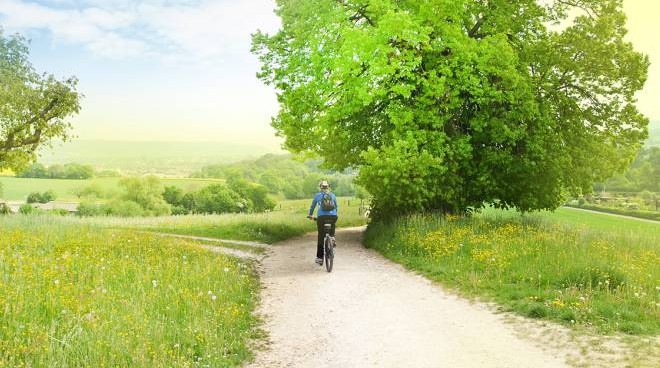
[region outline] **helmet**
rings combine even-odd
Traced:
[[[327,182],[329,181],[324,180],[319,183],[320,190],[321,189],[328,189],[330,186],[331,185]]]

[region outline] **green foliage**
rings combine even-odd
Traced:
[[[75,163],[70,163],[63,165],[55,165],[47,167],[39,163],[33,163],[21,171],[16,174],[16,177],[23,178],[61,179],[84,180],[93,178],[95,174],[94,168],[89,165],[83,165]]]
[[[77,212],[78,216],[84,217],[88,217],[106,215],[106,213],[101,209],[100,205],[93,202],[84,201],[79,204],[77,208]]]
[[[162,195],[164,191],[161,181],[156,176],[148,176],[143,178],[133,177],[122,178],[119,182],[119,186],[123,189],[123,193],[119,196],[119,200],[110,204],[110,214],[114,214],[122,216],[132,216],[147,215],[152,216],[169,215],[171,210],[170,205],[163,199]]]
[[[65,120],[80,110],[80,96],[77,91],[77,79],[73,77],[60,81],[52,75],[38,73],[28,60],[28,49],[26,40],[19,35],[6,37],[0,28],[0,90],[0,169],[10,168],[17,171],[36,159],[36,150],[55,139],[68,140],[70,136],[71,125]]]
[[[107,192],[98,182],[93,182],[88,185],[74,189],[72,192],[78,199],[83,198],[106,198]]]
[[[218,214],[225,213],[238,213],[244,211],[247,207],[247,199],[241,198],[239,195],[224,184],[213,184],[199,191],[194,194],[194,213]]]
[[[275,201],[270,198],[268,189],[264,186],[259,184],[250,183],[246,180],[241,178],[234,177],[227,180],[229,188],[238,194],[241,198],[246,199],[244,208],[242,208],[242,212],[263,212],[272,210],[276,205]]]
[[[9,206],[5,203],[0,203],[0,215],[7,215],[11,214],[11,210]]]
[[[31,193],[28,195],[26,200],[28,204],[35,203],[47,203],[55,200],[57,196],[56,195],[52,190],[49,190],[42,193],[36,192]]]
[[[36,209],[30,204],[26,204],[28,203],[21,205],[19,208],[19,213],[27,215],[36,212]]]
[[[318,184],[321,179],[329,180],[335,193],[341,196],[352,196],[356,193],[353,181],[354,175],[351,171],[341,172],[320,169],[321,161],[308,160],[303,162],[294,159],[289,155],[274,155],[270,154],[263,156],[256,160],[245,161],[228,165],[214,165],[205,167],[193,175],[195,177],[224,179],[228,181],[235,177],[264,186],[269,194],[280,195],[287,199],[299,199],[311,197],[318,189]]]
[[[183,190],[175,186],[165,186],[163,193],[163,197],[165,201],[169,204],[173,206],[177,206],[181,204],[183,197]]]
[[[625,18],[620,0],[550,1],[546,6],[535,0],[512,1],[320,0],[280,0],[276,10],[284,27],[273,36],[258,32],[253,38],[253,50],[263,63],[260,78],[277,89],[281,109],[273,124],[290,151],[318,153],[334,169],[359,167],[359,183],[373,194],[376,212],[389,213],[429,210],[458,213],[488,203],[501,207],[515,207],[521,211],[553,209],[563,203],[566,193],[577,194],[590,191],[593,182],[605,179],[628,164],[646,136],[648,121],[635,108],[635,93],[641,89],[647,77],[648,58],[636,52],[625,39]],[[567,27],[549,26],[560,22]]]
[[[603,183],[598,183],[594,185],[594,191],[601,191],[605,190],[610,191],[638,192],[641,191],[660,192],[660,147],[643,148],[639,153],[629,169],[624,174],[616,176]]]

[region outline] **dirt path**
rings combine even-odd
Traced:
[[[270,249],[270,254],[263,262],[263,291],[260,311],[264,316],[271,343],[257,354],[256,361],[249,367],[413,367],[417,368],[432,367],[507,367],[564,367],[564,357],[550,351],[544,351],[528,340],[518,337],[512,323],[505,323],[505,316],[493,313],[487,306],[470,302],[449,294],[420,276],[408,272],[373,251],[363,248],[360,243],[362,229],[339,230],[335,270],[330,274],[313,263],[315,236],[307,236],[282,243]]]

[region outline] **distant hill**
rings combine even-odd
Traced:
[[[646,143],[647,148],[648,147],[660,147],[660,121],[651,121],[649,125],[649,137]]]
[[[164,175],[185,176],[202,168],[207,165],[221,163],[231,163],[247,159],[253,159],[268,153],[279,153],[283,152],[274,148],[243,145],[235,143],[203,142],[145,142],[77,140],[71,142],[55,144],[53,148],[44,149],[40,154],[39,162],[48,165],[75,162],[92,165],[99,169],[118,169],[127,173],[135,174],[156,173]]]

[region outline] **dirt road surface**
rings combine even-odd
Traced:
[[[314,264],[315,246],[315,234],[281,243],[271,248],[269,256],[264,259],[262,280],[264,285],[260,310],[270,342],[258,352],[256,359],[249,367],[379,367],[450,368],[471,367],[526,368],[565,367],[564,358],[555,351],[544,350],[530,340],[518,337],[512,324],[505,322],[505,317],[483,304],[472,303],[449,293],[420,276],[416,275],[385,259],[374,251],[365,249],[360,242],[363,229],[338,230],[337,237],[338,244],[335,267],[331,274]]]

